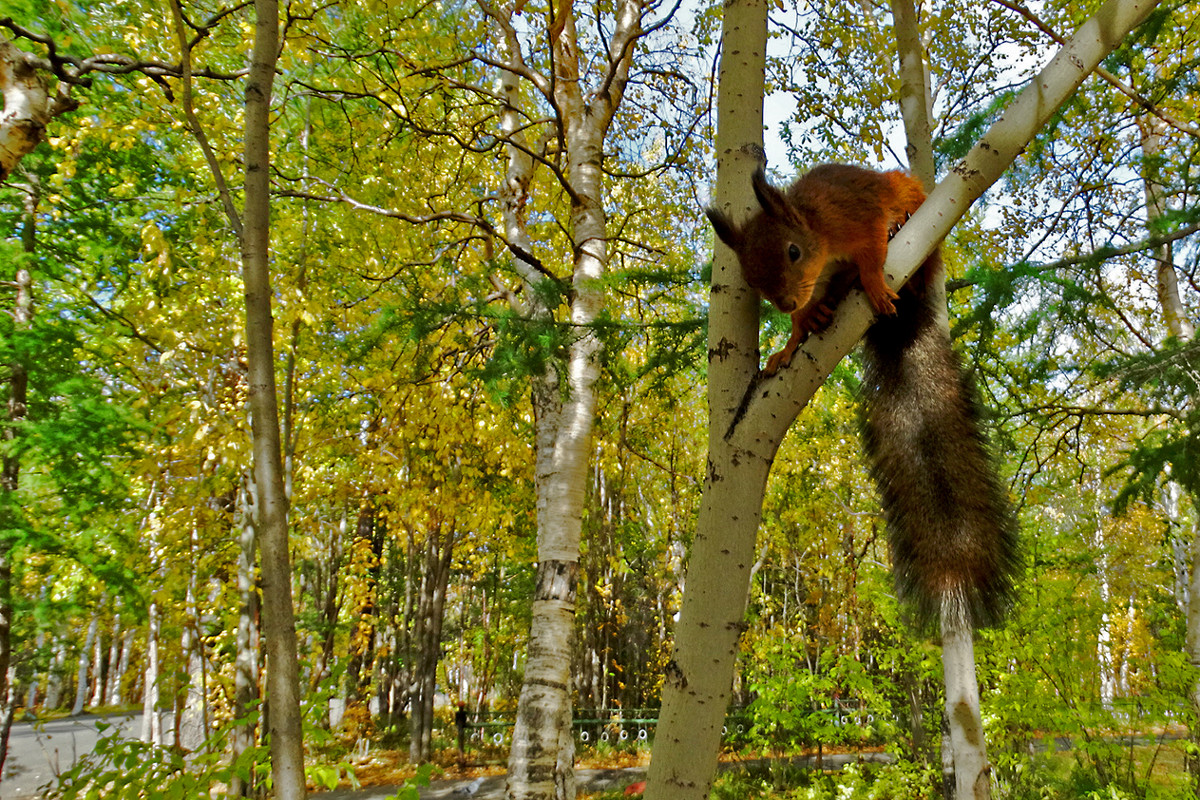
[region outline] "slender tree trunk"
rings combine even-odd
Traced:
[[[61,636],[52,636],[50,646],[52,654],[47,676],[46,696],[43,707],[48,710],[58,709],[62,701],[63,675],[66,658],[65,644]]]
[[[103,697],[105,702],[115,706],[121,703],[119,688],[120,684],[120,677],[118,671],[122,651],[124,632],[121,621],[120,608],[120,603],[119,599],[114,602],[113,621],[110,636],[110,644],[107,659],[107,669]]]
[[[88,707],[94,708],[103,705],[105,698],[105,678],[103,666],[105,649],[104,645],[103,632],[97,624],[97,631],[93,642],[92,665],[93,676],[90,697],[87,702]]]
[[[1161,177],[1162,143],[1163,122],[1156,118],[1147,116],[1138,120],[1141,135],[1143,184],[1146,203],[1146,217],[1148,232],[1152,235],[1158,233],[1158,225],[1168,210],[1167,202]],[[1181,339],[1189,339],[1196,333],[1181,299],[1171,243],[1164,243],[1153,250],[1153,258],[1156,264],[1157,290],[1167,335]]]
[[[110,702],[116,705],[122,705],[125,701],[124,687],[123,683],[124,677],[128,672],[134,638],[135,630],[131,627],[126,628],[122,636],[120,654],[112,678],[112,686],[110,690]]]
[[[299,675],[288,535],[288,502],[283,471],[275,371],[270,270],[270,111],[279,40],[278,0],[255,0],[255,37],[245,95],[245,201],[241,237],[246,310],[246,339],[254,460],[254,481],[257,493],[254,514],[260,547],[264,634],[267,655],[266,686],[272,773],[276,795],[281,800],[295,800],[306,796],[299,689]]]
[[[144,676],[143,717],[141,740],[156,745],[162,745],[163,741],[159,708],[159,652],[160,621],[157,601],[151,600],[148,610],[147,641]]]
[[[93,612],[87,631],[84,644],[80,650],[77,672],[75,699],[71,711],[71,716],[77,716],[82,714],[88,695],[91,651],[97,635],[98,625],[98,618],[97,613]]]
[[[410,742],[410,762],[423,764],[431,755],[432,728],[437,671],[440,658],[446,595],[456,536],[453,528],[442,535],[440,523],[427,533],[421,595],[417,616],[417,664],[413,682],[416,689],[411,699],[412,731]]]
[[[955,797],[959,800],[987,800],[990,796],[990,772],[980,708],[980,697],[975,671],[973,632],[969,624],[964,624],[962,610],[942,612],[942,658],[945,678],[946,706],[956,788]]]
[[[256,577],[256,561],[257,539],[252,519],[253,485],[251,476],[247,475],[238,493],[238,513],[239,547],[237,563],[237,580],[239,607],[234,674],[234,702],[233,715],[236,725],[231,736],[231,757],[235,762],[248,750],[254,746],[259,725],[250,715],[253,705],[259,698],[259,600]],[[231,783],[230,794],[235,797],[252,797],[255,789],[253,779],[245,781],[235,775]]]
[[[634,45],[641,34],[642,4],[636,0],[618,0],[606,54],[609,67],[601,86],[588,95],[583,85],[574,7],[570,1],[560,3],[548,31],[556,70],[553,81],[543,81],[538,87],[554,100],[560,137],[565,146],[566,184],[571,200],[569,228],[574,251],[570,320],[573,339],[568,350],[565,398],[559,394],[559,376],[550,369],[533,383],[538,482],[538,565],[525,670],[510,753],[507,793],[514,800],[575,798],[571,671],[583,503],[596,405],[595,385],[599,375],[601,344],[593,328],[604,302],[600,280],[608,264],[607,220],[603,204],[603,142],[627,84]],[[515,67],[521,50],[510,17],[504,22],[506,47]],[[531,287],[545,277],[529,270],[530,261],[519,261]],[[524,157],[510,162],[510,170],[529,175]],[[527,185],[508,188],[511,197],[521,197]],[[548,309],[540,309],[533,316],[550,317]],[[506,210],[520,221],[520,208]]]
[[[739,638],[744,626],[744,613],[767,474],[782,435],[763,452],[750,452],[727,436],[758,363],[757,298],[744,281],[732,252],[719,243],[714,253],[708,342],[709,374],[709,447],[708,466],[680,615],[676,628],[674,653],[666,668],[662,704],[648,779],[647,798],[687,798],[707,800],[715,770],[723,724],[730,696]],[[744,218],[756,207],[749,176],[764,162],[762,131],[768,8],[765,0],[733,0],[724,6],[715,149],[718,157],[714,205]]]

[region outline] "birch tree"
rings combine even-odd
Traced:
[[[943,610],[941,624],[943,673],[946,704],[945,718],[949,732],[942,747],[949,746],[950,759],[943,752],[943,763],[953,765],[956,797],[986,798],[990,796],[986,742],[982,734],[983,729],[979,690],[975,667],[973,632],[969,621],[961,614],[947,613]],[[914,173],[928,189],[934,185],[936,179],[930,121],[931,111],[930,85],[915,7],[909,0],[893,0],[892,7],[899,66],[901,107],[907,138],[906,150]],[[941,270],[929,288],[929,301],[939,312],[939,322],[949,341],[950,331],[945,289],[945,271]]]
[[[675,655],[665,677],[663,704],[646,795],[651,799],[707,798],[718,756],[719,732],[730,693],[737,637],[742,625],[750,566],[766,478],[785,431],[836,364],[853,347],[871,322],[869,304],[861,293],[853,293],[843,304],[833,324],[819,337],[810,338],[789,367],[770,379],[757,374],[755,302],[728,253],[720,250],[713,272],[712,309],[710,315],[710,459],[676,640]],[[884,269],[893,287],[908,279],[968,208],[998,178],[1057,109],[1112,49],[1149,14],[1155,3],[1134,0],[1110,0],[1090,19],[1023,90],[968,154],[935,188],[925,203],[892,241]],[[745,212],[753,207],[744,193],[740,198],[729,190],[746,186],[762,146],[756,125],[727,119],[735,105],[750,103],[761,108],[761,93],[749,99],[731,92],[725,81],[718,96],[718,181],[715,195],[716,206]],[[765,7],[728,5],[722,35],[724,61],[733,58],[752,62],[747,54],[765,37]],[[988,796],[987,768],[956,776],[960,786],[970,787],[962,797]],[[761,86],[753,66],[744,66],[750,78],[734,84],[734,93]],[[743,25],[754,29],[748,40],[737,38]],[[723,124],[737,125],[736,133],[722,131]]]
[[[481,0],[480,5],[500,32],[502,58],[496,65],[508,164],[505,186],[501,194],[504,233],[523,284],[522,300],[510,294],[517,310],[534,320],[553,320],[559,281],[532,254],[533,245],[523,213],[535,165],[545,157],[522,134],[528,120],[536,118],[521,107],[518,90],[523,81],[553,109],[552,134],[562,148],[563,162],[555,176],[570,200],[569,233],[574,252],[568,315],[569,338],[563,370],[551,363],[533,378],[538,532],[538,561],[528,651],[509,760],[507,795],[518,800],[553,797],[565,800],[575,797],[571,669],[582,517],[602,344],[593,327],[603,308],[602,278],[608,265],[607,217],[604,209],[603,146],[627,84],[646,5],[640,0],[622,0],[615,5],[611,34],[603,38],[605,67],[595,77],[587,74],[574,4],[565,1],[553,10],[548,32],[554,71],[547,76],[529,66],[514,20],[514,7],[495,8]]]

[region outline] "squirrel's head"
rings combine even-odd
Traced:
[[[809,220],[811,210],[793,205],[784,193],[769,183],[761,166],[752,177],[753,189],[762,209],[740,226],[719,210],[709,207],[705,211],[719,239],[735,252],[747,283],[786,314],[796,311],[810,300],[817,279],[825,265],[825,248],[812,230]]]

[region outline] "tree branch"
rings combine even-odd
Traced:
[[[1159,107],[1102,66],[1097,66],[1094,71],[1100,77],[1144,109],[1175,129],[1192,137],[1200,137],[1200,128],[1175,117]],[[996,3],[1022,16],[1060,46],[1064,44],[1064,40],[1032,11],[1014,0],[992,0]]]
[[[1036,267],[1032,272],[1039,273],[1051,272],[1070,267],[1152,250],[1162,245],[1174,242],[1200,232],[1200,221],[1167,234],[1151,236],[1137,242],[1118,247],[1103,247],[1086,254],[1066,257]],[[979,281],[968,278],[960,278],[947,281],[947,291],[952,292],[978,285]]]
[[[183,12],[179,0],[169,0],[180,49],[180,76],[183,90],[182,105],[186,121],[204,156],[214,180],[223,209],[236,236],[241,240],[243,233],[242,220],[233,201],[232,195],[222,169],[205,131],[195,111],[192,99],[191,43],[187,42]]]

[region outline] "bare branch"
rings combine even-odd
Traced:
[[[1166,234],[1157,235],[1120,247],[1104,247],[1089,253],[1067,257],[1041,265],[1034,270],[1039,273],[1050,272],[1091,262],[1144,252],[1187,237],[1200,232],[1200,223],[1195,223]],[[978,284],[978,281],[967,278],[947,280],[947,292],[957,291]]]
[[[122,74],[140,73],[157,80],[169,77],[182,78],[183,66],[118,54],[98,54],[84,58],[60,52],[53,37],[27,29],[10,18],[0,18],[0,27],[8,28],[16,36],[43,45],[48,53],[45,58],[33,57],[38,68],[52,73],[60,81],[67,84],[87,87],[91,86],[91,79],[86,77],[89,73]],[[228,73],[207,68],[199,70],[192,69],[192,76],[222,80],[237,80],[246,75],[246,69]],[[247,4],[242,4],[233,9],[218,14],[208,26],[201,28],[205,33],[193,40],[193,44],[205,35],[209,27],[218,19]]]
[[[324,195],[298,190],[284,190],[276,192],[276,196],[330,203],[341,203],[355,209],[417,225],[431,224],[438,222],[458,222],[475,226],[490,236],[501,241],[509,251],[548,278],[557,282],[562,280],[546,267],[540,259],[533,254],[509,241],[484,217],[456,211],[444,211],[421,215],[417,215],[363,202],[325,183],[332,193]]]

